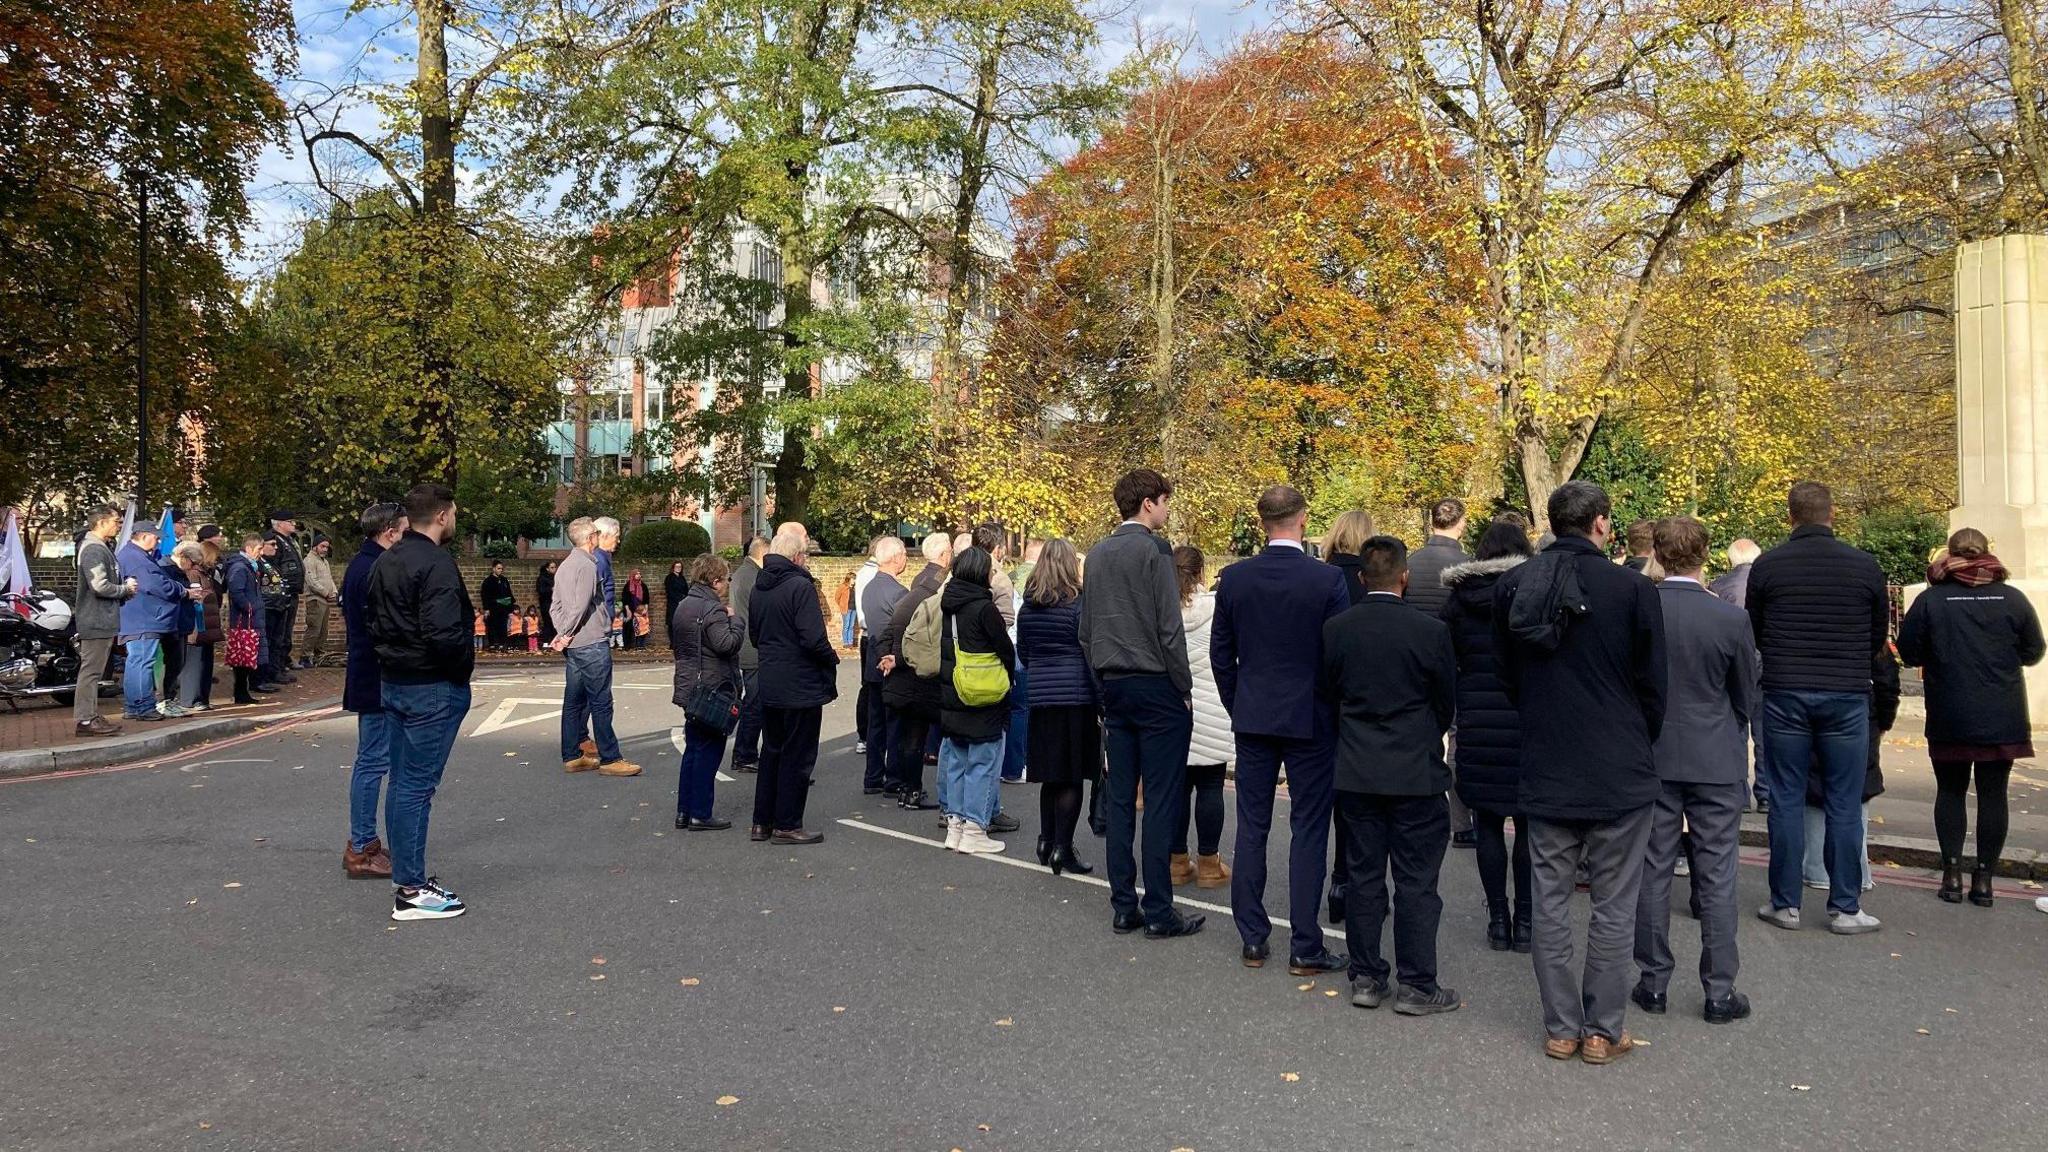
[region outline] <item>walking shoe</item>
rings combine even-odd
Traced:
[[[1350,1001],[1353,1006],[1368,1009],[1375,1009],[1380,1006],[1387,994],[1388,988],[1386,984],[1363,976],[1351,978],[1350,985]]]
[[[1005,846],[1004,842],[990,838],[985,829],[980,825],[971,821],[963,821],[960,832],[957,850],[964,854],[996,854],[1004,851]]]
[[[1463,1004],[1454,990],[1442,987],[1433,992],[1425,992],[1411,985],[1402,984],[1396,997],[1394,1009],[1397,1014],[1416,1016],[1438,1014],[1455,1011]]]
[[[260,683],[251,686],[251,692],[258,694],[275,694],[281,691],[279,687],[273,684],[265,683]]]
[[[947,850],[957,851],[960,846],[964,822],[960,817],[947,816],[944,821],[947,831],[944,846]]]
[[[1857,935],[1877,932],[1881,927],[1881,921],[1868,913],[1860,910],[1854,913],[1831,913],[1828,931],[1838,935]]]
[[[1019,830],[1019,822],[1013,817],[998,809],[987,825],[987,831],[1000,834],[1012,833]]]
[[[768,842],[771,837],[771,831],[766,825],[750,825],[749,838],[751,842]]]
[[[1247,944],[1242,947],[1241,958],[1244,967],[1256,969],[1263,967],[1270,953],[1268,944]]]
[[[1113,920],[1113,931],[1120,935],[1133,933],[1145,928],[1145,923],[1141,915],[1135,912],[1127,913],[1114,913]]]
[[[1547,1057],[1559,1060],[1568,1060],[1579,1054],[1582,1042],[1577,1038],[1553,1038],[1546,1038],[1544,1050]]]
[[[1645,987],[1639,984],[1631,992],[1631,999],[1642,1011],[1654,1015],[1665,1015],[1668,1010],[1668,993],[1651,992]]]
[[[1230,881],[1231,873],[1219,854],[1197,856],[1196,865],[1196,886],[1205,889],[1215,889],[1227,887]]]
[[[209,711],[212,705],[202,702],[194,702],[196,703],[180,705],[186,713],[197,713]]]
[[[374,878],[389,879],[392,873],[390,858],[380,840],[374,838],[359,851],[345,843],[343,862],[345,873],[350,879]]]
[[[2048,913],[2048,897],[2040,897],[2035,900],[2034,905],[2037,911]]]
[[[721,831],[729,829],[733,826],[730,820],[715,818],[709,819],[690,819],[685,822],[679,822],[678,827],[686,827],[688,831]]]
[[[923,791],[918,791],[913,793],[906,794],[899,802],[899,809],[915,811],[930,811],[939,809],[938,803],[930,798],[929,794]]]
[[[1807,879],[1803,881],[1804,887],[1809,890],[1824,892],[1830,891],[1831,885],[1828,881]]]
[[[1603,1036],[1593,1035],[1585,1038],[1581,1047],[1581,1057],[1586,1064],[1605,1065],[1621,1059],[1634,1050],[1636,1044],[1625,1029],[1617,1040],[1610,1041]]]
[[[152,711],[144,714],[124,714],[124,720],[135,722],[160,722],[167,718],[159,712]]]
[[[1289,974],[1299,976],[1313,976],[1342,970],[1348,968],[1349,960],[1346,955],[1326,950],[1316,956],[1289,956]]]
[[[622,759],[606,763],[601,763],[596,770],[602,775],[616,777],[630,777],[639,775],[642,771],[641,765]]]
[[[430,879],[426,885],[414,890],[400,888],[395,891],[393,921],[448,919],[463,915],[468,908],[457,896]]]
[[[1799,930],[1801,926],[1800,908],[1776,908],[1769,903],[1758,908],[1757,913],[1758,918],[1777,927],[1789,930]]]
[[[1751,1006],[1747,997],[1739,992],[1732,992],[1727,998],[1719,1000],[1707,999],[1704,1008],[1704,1020],[1710,1024],[1726,1024],[1746,1018],[1751,1015]]]
[[[752,762],[740,762],[736,760],[728,767],[731,772],[737,774],[755,774],[759,771],[757,764]]]
[[[1170,860],[1170,882],[1175,887],[1182,887],[1192,884],[1196,875],[1194,863],[1190,856],[1185,853],[1172,853]]]
[[[823,832],[811,832],[800,828],[775,830],[770,841],[776,845],[793,846],[804,846],[822,843],[825,838]]]
[[[853,750],[856,755],[865,755],[868,747],[866,741],[862,740],[857,740]]]
[[[1206,920],[1205,916],[1198,914],[1185,915],[1173,911],[1171,920],[1156,925],[1147,923],[1143,933],[1147,939],[1167,939],[1191,936],[1200,932]]]
[[[565,772],[576,773],[592,770],[599,767],[599,760],[593,755],[581,755],[575,759],[564,762]]]
[[[157,710],[160,715],[166,718],[181,718],[188,715],[188,710],[182,706],[172,701],[164,701],[159,704]]]
[[[75,728],[75,735],[83,737],[101,737],[119,734],[123,730],[121,726],[96,715],[92,720],[77,724]]]

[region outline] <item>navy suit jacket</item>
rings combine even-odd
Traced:
[[[1219,579],[1209,653],[1217,689],[1235,733],[1301,739],[1330,737],[1333,719],[1330,703],[1319,687],[1324,622],[1350,609],[1350,596],[1342,571],[1313,559],[1300,549],[1271,545],[1263,552],[1224,568]]]
[[[1748,780],[1748,742],[1758,673],[1757,658],[1746,612],[1690,580],[1668,580],[1657,587],[1664,627],[1667,674],[1666,711],[1652,750],[1657,772],[1663,781],[1737,785]]]

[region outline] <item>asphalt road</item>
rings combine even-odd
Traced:
[[[2017,887],[1991,911],[1939,904],[1919,876],[1891,872],[1866,902],[1887,928],[1854,940],[1742,922],[1743,979],[1759,1015],[1727,1028],[1700,1022],[1690,920],[1680,920],[1672,1015],[1630,1021],[1651,1046],[1610,1069],[1547,1061],[1527,958],[1486,952],[1471,856],[1453,852],[1446,865],[1441,974],[1467,1001],[1460,1013],[1420,1020],[1351,1008],[1334,983],[1241,968],[1226,914],[1196,938],[1165,943],[1112,935],[1103,888],[1036,869],[941,852],[932,815],[863,807],[846,701],[827,714],[827,748],[809,810],[825,844],[785,849],[672,829],[675,720],[659,667],[628,672],[619,728],[649,773],[628,781],[562,773],[554,757],[553,685],[537,672],[482,686],[437,803],[428,862],[474,909],[457,922],[392,925],[387,885],[344,880],[339,867],[352,722],[325,720],[205,753],[205,762],[0,785],[0,1145],[10,1149],[422,1149],[1217,1150],[1377,1148],[2038,1148],[2048,1127],[2048,1087],[2040,1073],[2048,995],[2048,921]],[[1024,824],[1008,858],[1028,858],[1037,804],[1031,788],[1003,789]],[[719,809],[744,823],[752,780],[721,786]],[[1744,905],[1763,899],[1761,868],[1743,868]]]

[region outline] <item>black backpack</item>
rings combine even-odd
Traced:
[[[1561,644],[1572,618],[1587,613],[1588,606],[1576,572],[1573,553],[1565,552],[1544,552],[1524,564],[1508,610],[1508,631],[1519,641],[1541,651],[1554,652]]]

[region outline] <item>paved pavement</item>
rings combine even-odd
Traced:
[[[1759,1016],[1725,1028],[1698,1020],[1698,991],[1680,979],[1667,1018],[1631,1017],[1650,1047],[1607,1070],[1547,1061],[1526,957],[1486,952],[1470,855],[1448,858],[1441,967],[1466,1009],[1424,1021],[1350,1008],[1333,983],[1240,968],[1226,915],[1195,939],[1160,943],[1111,935],[1102,888],[1025,866],[1037,807],[1030,788],[1003,789],[1024,824],[1005,863],[943,853],[930,815],[871,808],[859,794],[848,701],[833,707],[811,812],[827,843],[786,849],[672,829],[676,717],[657,667],[625,671],[620,730],[650,772],[630,781],[566,775],[555,764],[554,684],[539,670],[488,673],[436,808],[429,862],[475,909],[458,922],[392,925],[386,885],[343,880],[338,864],[353,727],[345,718],[311,720],[152,768],[0,783],[0,1083],[0,1132],[14,1149],[452,1149],[1213,1150],[1260,1147],[1828,1149],[2026,1147],[2039,1142],[2048,1107],[2040,1076],[2048,923],[2016,884],[1994,910],[1939,904],[1923,875],[1888,871],[1867,903],[1887,929],[1854,940],[1742,922],[1743,980]],[[751,781],[721,786],[720,810],[744,820]],[[1675,931],[1682,975],[1697,958],[1684,920]],[[1762,870],[1743,868],[1743,904],[1762,900]],[[1275,871],[1271,907],[1285,909],[1284,868]]]

